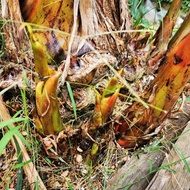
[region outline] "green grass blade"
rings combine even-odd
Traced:
[[[74,189],[69,181],[66,179],[66,182],[69,188],[69,190],[74,190]]]
[[[20,111],[17,111],[11,119],[19,118],[19,115],[22,114],[22,110],[18,110]],[[23,116],[22,118],[24,119]]]
[[[27,110],[27,103],[26,94],[26,90],[20,90],[23,104],[23,105],[24,110],[23,110],[26,117],[28,115]]]
[[[74,113],[75,119],[77,119],[76,105],[73,94],[72,89],[69,83],[67,82],[66,81],[67,88],[71,101]]]
[[[0,124],[0,129],[4,128],[6,126],[10,126],[11,124],[23,121],[25,121],[25,118],[12,118],[12,119],[4,121],[3,120]]]
[[[31,161],[32,163],[32,159],[28,160],[28,161],[17,164],[12,167],[14,169],[22,168],[24,166],[30,163]]]
[[[63,157],[62,159],[59,155],[58,158],[59,160],[67,165],[69,164],[63,160]],[[54,153],[56,155],[58,154],[51,148],[50,147],[50,151]]]
[[[4,55],[5,51],[5,42],[3,34],[0,34],[1,36],[1,46],[0,57],[2,57]]]
[[[149,162],[150,174],[153,170],[153,167],[152,160],[149,160]]]
[[[0,149],[0,155],[1,155],[4,149],[9,142],[10,140],[13,136],[14,134],[15,136],[16,131],[17,133],[20,127],[16,127],[18,128],[14,128],[7,132],[0,141],[0,146],[1,144]]]
[[[29,143],[27,141],[19,131],[15,131],[15,135],[18,136],[23,143],[24,144],[30,149],[31,149],[31,147]],[[12,129],[16,128],[10,125],[8,125],[9,130],[14,130]],[[25,121],[25,120],[24,119],[24,121]]]
[[[186,168],[189,174],[190,172],[190,168],[184,155],[181,151],[176,145],[172,143],[172,145],[177,152],[180,156],[182,160],[183,161]]]

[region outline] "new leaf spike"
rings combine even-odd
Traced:
[[[50,67],[49,68],[48,63],[51,58],[51,56],[47,53],[46,48],[43,44],[38,41],[37,34],[34,34],[30,25],[25,25],[27,26],[30,37],[30,39],[32,46],[34,56],[35,70],[41,78],[42,77],[50,76],[54,74],[55,74],[56,71]],[[36,82],[40,81],[39,80],[38,76],[37,78],[36,76]]]
[[[57,96],[56,89],[59,77],[61,76],[61,72],[56,72],[56,74],[51,76],[45,81],[41,81],[37,84],[36,89],[36,100],[37,116],[35,117],[36,125],[37,129],[42,133],[48,135],[48,134],[52,134],[60,132],[63,128],[63,126],[59,111]]]
[[[96,91],[97,96],[96,97],[96,103],[94,112],[93,123],[93,127],[91,128],[96,128],[96,127],[105,123],[113,111],[116,101],[118,97],[121,86],[122,85],[118,85],[118,81],[117,77],[113,77],[109,82],[105,90],[104,90],[102,95],[101,95]],[[122,69],[119,73],[121,74],[123,70]]]

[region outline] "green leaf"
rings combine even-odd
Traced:
[[[91,155],[93,156],[97,154],[99,148],[97,144],[95,143],[93,143],[91,151]]]
[[[12,118],[12,119],[4,121],[3,120],[0,124],[0,129],[1,129],[6,126],[10,126],[11,124],[23,121],[25,121],[25,118]]]
[[[18,130],[22,127],[17,127],[15,128],[14,128],[7,132],[0,141],[0,146],[1,144],[0,149],[0,155],[1,155],[4,149],[9,142],[10,140],[13,136],[13,134],[14,136],[17,131],[18,133]]]
[[[149,164],[150,168],[149,166],[150,170],[150,174],[153,170],[152,160],[149,160]]]
[[[19,139],[20,137],[20,139],[23,143],[24,144],[28,147],[27,148],[31,149],[31,146],[30,145],[20,132],[18,130],[14,132],[16,133],[14,135],[18,136]],[[10,131],[14,129],[16,128],[10,125],[8,125],[8,127]],[[21,129],[21,126],[20,127]]]
[[[189,174],[190,172],[190,168],[188,164],[186,159],[184,155],[181,151],[176,145],[172,143],[172,145],[180,156],[182,160],[183,161],[186,168],[188,172]]]
[[[66,182],[70,190],[74,190],[74,189],[69,181],[66,179]]]
[[[17,164],[11,168],[16,169],[21,168],[26,165],[30,163],[31,161],[32,163],[32,159],[28,160],[28,161]]]
[[[70,98],[72,105],[75,118],[76,120],[77,118],[76,105],[73,94],[72,89],[69,83],[67,82],[66,81],[67,88]]]

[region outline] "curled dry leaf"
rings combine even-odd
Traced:
[[[42,143],[47,155],[51,157],[57,157],[57,155],[55,154],[57,151],[57,146],[56,137],[54,135],[50,135],[46,137],[41,139]],[[51,150],[50,152],[50,149],[54,149],[55,151],[55,152],[54,154]]]
[[[23,71],[23,70],[22,66],[18,65],[15,65],[15,64],[11,62],[12,63],[8,63],[10,64],[4,66],[0,71],[1,74],[0,79],[0,88],[4,89],[6,88],[7,90],[18,85],[19,87],[20,88],[22,89],[27,86],[23,83],[23,81],[24,75],[22,71]]]
[[[57,158],[57,156],[58,155],[65,158],[69,150],[68,142],[68,138],[73,137],[73,136],[78,134],[79,130],[80,129],[74,129],[71,127],[66,127],[64,131],[62,131],[57,135],[59,136],[55,136],[55,142],[57,146],[57,151],[57,155],[56,155],[54,155],[54,158]]]
[[[65,130],[60,132],[57,137],[57,142],[58,142],[62,139],[68,138],[74,136],[72,135],[76,135],[79,131],[79,129],[74,129],[71,127],[66,127]]]
[[[99,77],[100,77],[106,73],[108,71],[102,70],[105,72],[101,73],[100,69],[108,63],[111,65],[117,64],[116,63],[117,61],[115,57],[110,54],[105,53],[101,53],[100,56],[93,52],[91,52],[86,54],[80,58],[77,59],[75,63],[73,63],[72,67],[69,69],[67,79],[68,81],[73,82],[84,84],[88,84],[92,81],[97,70],[98,70],[99,74],[98,78]]]

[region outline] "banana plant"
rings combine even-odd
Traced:
[[[47,135],[57,133],[63,129],[63,127],[60,115],[59,110],[56,91],[59,77],[60,77],[60,73],[56,71],[48,65],[53,63],[58,62],[63,59],[67,50],[73,23],[73,15],[74,13],[73,8],[74,4],[73,0],[56,1],[52,2],[51,0],[31,0],[21,2],[21,6],[22,14],[24,20],[31,24],[26,24],[28,31],[33,51],[36,76],[35,78],[36,82],[36,112],[34,116],[36,126],[40,133]]]
[[[52,59],[50,55],[46,50],[46,47],[40,42],[38,37],[40,37],[35,33],[33,33],[32,28],[29,24],[26,24],[27,29],[29,34],[30,40],[32,47],[34,58],[35,69],[36,75],[36,82],[37,84],[40,80],[40,78],[41,78],[53,75],[57,72],[56,71],[48,65],[49,60],[53,60]]]
[[[125,110],[125,114],[127,119],[131,123],[127,123],[124,118],[120,122],[116,127],[117,130],[122,133],[121,137],[118,141],[119,145],[126,147],[126,148],[133,147],[137,144],[142,143],[143,139],[148,137],[147,135],[155,129],[166,117],[171,111],[177,101],[185,86],[190,79],[190,50],[188,45],[190,42],[190,12],[181,26],[169,43],[165,58],[161,66],[158,71],[157,77],[153,80],[143,98],[150,105],[148,109],[143,106],[138,102],[135,102],[129,109]]]
[[[96,89],[96,104],[95,106],[93,118],[92,125],[90,128],[95,128],[98,126],[102,125],[107,121],[109,117],[112,113],[117,99],[119,95],[120,87],[121,89],[121,84],[119,84],[118,79],[117,77],[114,77],[110,79],[107,86],[103,91],[102,96]],[[121,74],[123,70],[122,69],[119,73]]]
[[[48,77],[42,81],[38,82],[36,88],[36,114],[34,118],[36,123],[36,127],[39,132],[46,135],[53,134],[55,134],[59,132],[63,129],[63,125],[60,114],[59,109],[56,89],[59,77],[61,76],[61,72],[57,72],[53,75]]]
[[[88,154],[85,160],[85,162],[89,167],[92,166],[92,165],[95,159],[96,160],[97,159],[99,147],[98,144],[94,143],[93,143],[90,153]]]
[[[36,109],[36,113],[34,114],[34,118],[36,125],[37,130],[42,134],[48,135],[51,134],[55,134],[59,132],[63,129],[63,126],[61,118],[59,111],[59,104],[57,98],[57,91],[56,93],[58,81],[61,75],[61,73],[56,71],[48,65],[48,61],[49,61],[51,56],[49,54],[46,50],[46,48],[43,44],[39,42],[39,40],[33,32],[31,26],[27,24],[30,39],[32,46],[34,56],[34,60],[36,76]]]

